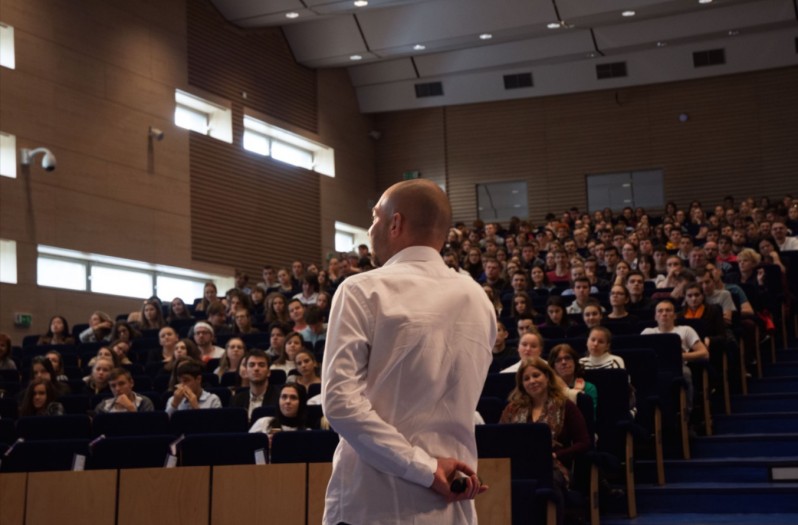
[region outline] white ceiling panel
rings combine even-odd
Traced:
[[[416,79],[417,77],[415,69],[411,60],[407,58],[404,59],[381,61],[348,68],[351,81],[354,86],[360,86],[364,85],[398,81],[403,80]]]
[[[431,42],[472,35],[475,43],[479,43],[478,35],[487,32],[500,31],[505,29],[544,24],[555,18],[551,2],[547,0],[503,0],[499,2],[480,0],[438,0],[438,1],[367,11],[358,14],[358,18],[369,46],[373,49],[386,49],[408,46],[421,42]]]
[[[314,60],[338,56],[346,57],[355,53],[361,54],[367,51],[353,15],[346,16],[330,17],[312,21],[302,24],[293,24],[284,28],[286,37],[298,62],[308,65]]]
[[[419,56],[415,59],[421,77],[445,75],[473,70],[499,67],[522,63],[529,64],[539,61],[550,61],[557,58],[576,55],[582,56],[595,49],[589,31],[569,31],[543,38],[505,43],[477,48],[472,48],[437,54]]]
[[[236,23],[244,19],[285,12],[302,10],[305,7],[300,0],[237,0],[233,1],[227,0],[211,0],[214,5],[222,14],[227,19]]]
[[[794,20],[795,12],[790,0],[766,0],[755,3],[738,4],[718,9],[707,10],[653,19],[643,20],[637,22],[596,28],[595,33],[597,45],[602,50],[662,41],[671,42],[686,39],[690,40],[699,35],[716,35],[730,30]]]

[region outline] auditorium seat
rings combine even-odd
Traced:
[[[171,433],[176,435],[187,434],[214,433],[228,433],[247,432],[248,428],[247,411],[241,408],[221,408],[215,409],[182,410],[175,412],[171,415],[170,422]]]
[[[325,430],[308,430],[306,431],[296,431],[280,432],[274,435],[272,440],[271,463],[322,463],[331,462],[340,438],[336,432]]]
[[[89,417],[85,415],[40,416],[22,417],[17,422],[17,432],[18,436],[28,441],[39,440],[68,439],[87,439],[91,437],[91,421]]]
[[[79,454],[85,457],[88,455],[89,439],[59,439],[55,440],[26,441],[15,443],[9,452],[7,450],[0,467],[1,472],[31,472],[72,470],[75,455]]]
[[[87,461],[87,470],[115,469],[144,468],[152,468],[163,467],[170,452],[170,445],[176,437],[168,434],[156,434],[152,435],[111,436],[104,439],[96,440],[92,443],[89,457]]]
[[[166,434],[170,433],[169,417],[165,412],[156,411],[152,412],[135,412],[101,413],[96,415],[93,421],[93,436],[104,435],[108,437],[115,436],[132,436]]]
[[[255,457],[256,451],[263,451],[264,460],[268,461],[269,442],[268,437],[265,433],[244,433],[204,434],[187,435],[180,445],[180,466],[230,465],[250,465],[256,463]]]

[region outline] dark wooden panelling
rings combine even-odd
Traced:
[[[316,72],[296,63],[281,31],[277,28],[250,30],[239,29],[229,24],[207,0],[192,0],[187,3],[188,41],[188,79],[190,84],[313,132],[317,131],[317,107]],[[236,133],[237,141],[241,135]]]
[[[385,138],[377,148],[378,184],[380,191],[400,178],[402,170],[434,161],[435,171],[447,173],[447,189],[453,205],[455,219],[469,221],[477,216],[475,185],[480,183],[519,180],[528,181],[530,218],[539,222],[548,211],[556,212],[574,206],[586,208],[585,180],[586,174],[662,168],[665,175],[665,198],[683,205],[696,198],[709,205],[727,194],[779,196],[795,192],[794,174],[798,171],[798,148],[794,147],[798,130],[798,68],[794,67],[736,75],[624,89],[460,106],[374,115]],[[690,119],[682,124],[677,116],[686,112]],[[428,122],[443,122],[443,126],[429,126]]]
[[[287,165],[200,134],[192,133],[190,137],[192,251],[193,259],[232,266],[246,271],[257,280],[262,264],[286,265],[296,258],[306,261],[317,261],[320,245],[319,174]]]
[[[377,143],[377,184],[380,191],[401,180],[404,172],[416,170],[420,171],[423,177],[442,185],[446,183],[445,148],[445,108],[434,108],[427,110],[414,110],[382,114],[375,117],[375,128],[381,135]]]

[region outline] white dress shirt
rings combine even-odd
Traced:
[[[343,522],[355,525],[380,524],[467,524],[477,522],[472,500],[447,504],[444,498],[430,489],[437,466],[437,457],[455,457],[475,469],[477,460],[473,414],[491,361],[491,351],[496,335],[495,313],[485,293],[473,279],[449,270],[436,250],[428,247],[409,247],[394,255],[382,268],[348,277],[337,290],[332,303],[323,370],[322,401],[326,418],[342,437],[333,459],[333,472],[327,490],[323,524],[332,525]]]

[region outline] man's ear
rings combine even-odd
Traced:
[[[390,232],[391,236],[396,237],[400,235],[402,231],[404,224],[403,218],[401,214],[395,211],[391,216],[390,228]]]

